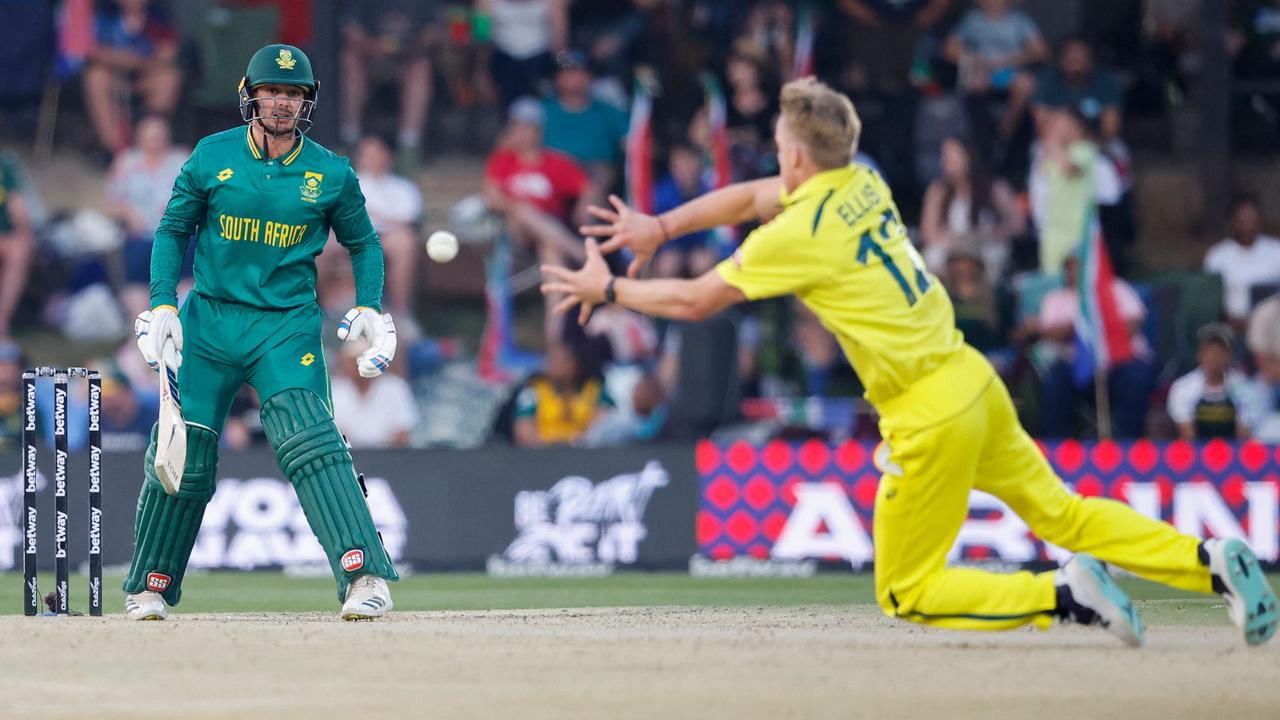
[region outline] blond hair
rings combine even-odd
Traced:
[[[861,122],[851,102],[847,97],[810,76],[788,82],[781,90],[781,116],[792,136],[806,147],[814,164],[824,170],[846,166],[850,163],[858,142],[861,130]]]

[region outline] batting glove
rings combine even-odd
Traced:
[[[390,313],[379,314],[370,307],[357,307],[348,311],[339,325],[337,332],[338,337],[345,342],[352,342],[362,337],[369,341],[370,347],[357,358],[357,367],[361,377],[372,378],[381,375],[387,368],[394,357],[397,346],[396,330]]]
[[[135,335],[138,348],[149,366],[154,370],[158,370],[159,359],[167,341],[173,343],[172,355],[165,359],[176,368],[180,367],[182,360],[183,337],[181,323],[175,307],[163,304],[151,310],[144,311],[138,315],[135,321]]]

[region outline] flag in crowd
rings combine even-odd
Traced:
[[[813,75],[814,49],[816,30],[816,16],[809,2],[802,2],[797,17],[793,64],[791,76],[792,79]]]
[[[634,86],[629,131],[626,144],[625,177],[629,200],[632,207],[643,213],[650,213],[652,206],[653,183],[652,176],[652,132],[651,125],[652,103],[652,91],[646,82],[638,74]]]
[[[1098,370],[1106,371],[1133,358],[1134,353],[1127,326],[1121,314],[1115,292],[1115,277],[1096,210],[1091,205],[1085,227],[1085,235],[1076,252],[1079,260],[1077,286],[1080,310],[1076,318],[1075,335],[1076,349],[1073,366],[1073,376],[1077,385],[1083,386],[1092,382]]]

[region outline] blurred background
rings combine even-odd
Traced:
[[[391,374],[367,382],[330,334],[336,419],[355,447],[618,446],[673,440],[875,440],[875,419],[833,338],[792,298],[752,303],[697,324],[654,321],[615,307],[602,308],[584,329],[549,317],[537,288],[539,260],[576,262],[583,249],[575,229],[587,205],[615,191],[640,207],[660,212],[722,184],[773,174],[772,129],[781,83],[810,73],[850,95],[865,125],[858,159],[883,173],[927,262],[951,294],[965,338],[995,361],[1034,436],[1096,438],[1096,389],[1072,377],[1078,274],[1074,254],[1089,211],[1096,210],[1117,279],[1116,296],[1133,338],[1134,358],[1109,370],[1110,433],[1118,439],[1280,438],[1280,165],[1280,0],[478,0],[467,2],[420,0],[0,0],[0,448],[17,449],[20,370],[33,364],[86,365],[104,370],[106,449],[140,450],[156,414],[155,380],[133,347],[132,318],[147,306],[150,244],[179,168],[199,137],[240,124],[235,90],[251,52],[269,42],[294,43],[309,53],[321,84],[312,138],[352,158],[388,259],[384,309],[394,314],[402,339]],[[694,277],[731,253],[752,228],[737,227],[678,238],[657,257],[650,274]],[[347,255],[332,241],[319,260],[321,303],[335,325],[355,297]],[[254,394],[245,388],[221,441],[228,449],[264,446]],[[426,259],[422,241],[437,228],[458,233],[463,252],[447,266]]]

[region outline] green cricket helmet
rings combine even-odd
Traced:
[[[244,122],[261,121],[262,117],[258,112],[258,104],[251,94],[252,88],[266,84],[277,84],[301,87],[305,91],[303,100],[295,117],[297,133],[304,134],[312,124],[311,115],[318,97],[318,83],[314,76],[309,58],[303,51],[296,47],[284,44],[270,44],[256,51],[251,58],[239,86],[240,112]]]

